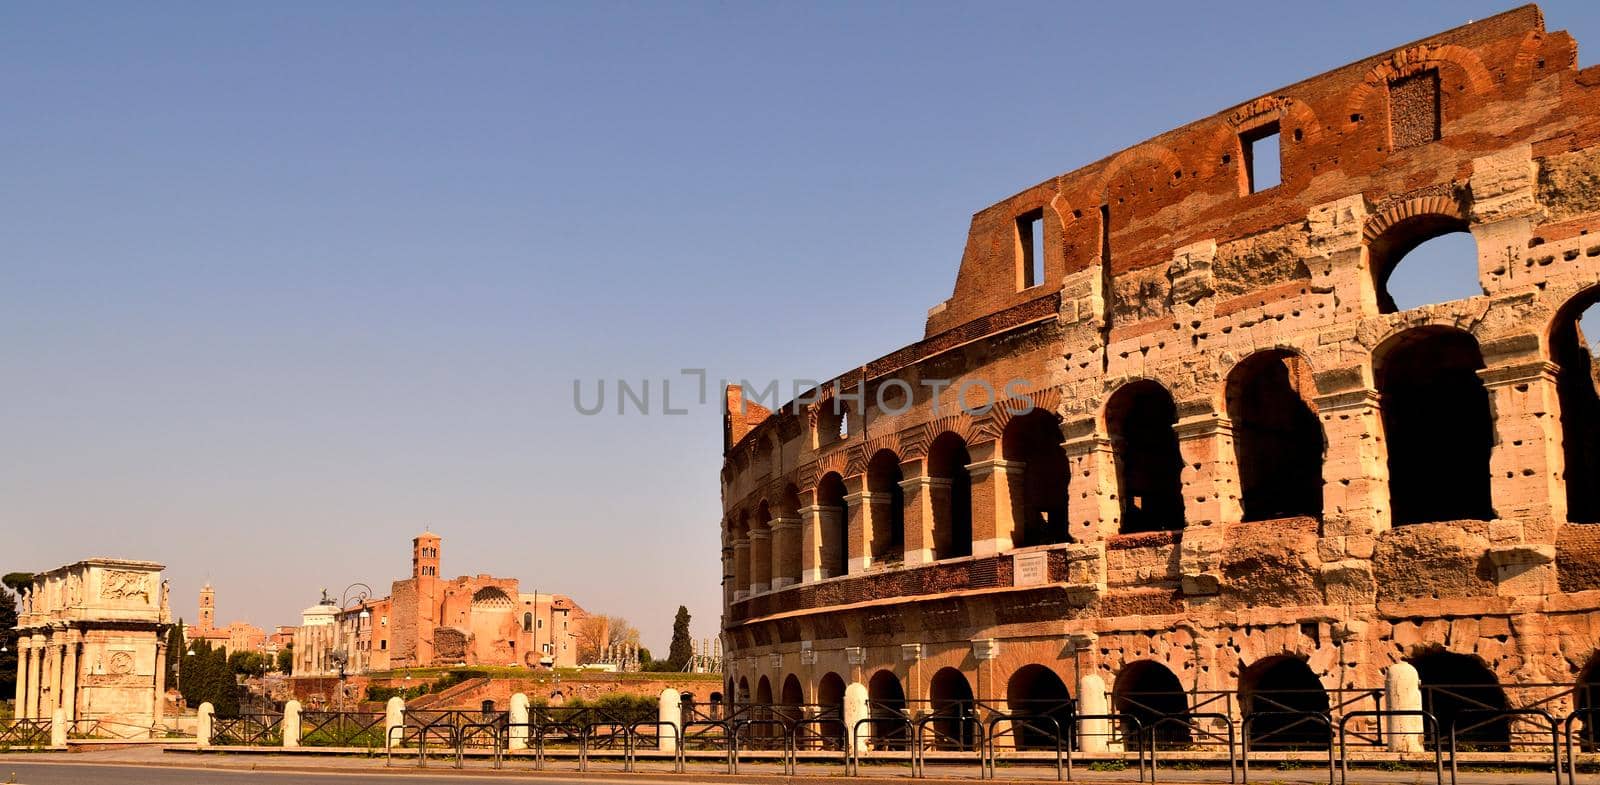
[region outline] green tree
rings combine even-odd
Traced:
[[[0,588],[0,650],[0,690],[0,696],[10,696],[15,694],[18,659],[16,626],[18,622],[17,597],[13,592]]]
[[[227,661],[230,671],[235,674],[256,677],[263,676],[269,667],[269,661],[266,655],[255,651],[238,651],[228,656]]]
[[[16,593],[24,593],[30,589],[33,579],[33,574],[24,572],[12,572],[0,577],[0,583]]]
[[[692,640],[690,636],[690,614],[685,606],[680,605],[675,616],[671,641],[667,660],[669,670],[676,672],[684,671],[692,657]]]
[[[165,683],[169,689],[179,687],[178,673],[185,648],[184,624],[181,618],[176,624],[170,626],[167,634],[165,658]]]
[[[217,714],[225,716],[236,716],[239,710],[237,681],[222,648],[213,648],[208,641],[202,639],[194,642],[192,657],[185,652],[182,669],[182,693],[189,706],[198,706],[204,702],[211,702]]]
[[[293,651],[293,644],[289,643],[281,650],[277,654],[277,670],[285,675],[292,675],[294,658]]]

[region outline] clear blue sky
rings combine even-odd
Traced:
[[[571,404],[573,378],[659,378],[700,366],[716,377],[823,378],[919,338],[926,309],[949,295],[971,213],[1030,185],[1285,84],[1510,6],[1474,1],[1386,4],[1380,13],[1341,4],[941,3],[536,4],[518,3],[7,4],[0,12],[0,522],[6,534],[0,569],[41,569],[95,554],[148,558],[169,564],[176,611],[192,620],[198,584],[215,582],[221,619],[291,624],[321,589],[363,579],[382,592],[408,570],[408,538],[427,526],[445,536],[444,573],[520,576],[526,590],[568,592],[591,610],[626,615],[663,651],[676,605],[691,607],[697,637],[714,635],[717,615],[720,424],[715,406],[692,406],[686,416],[579,417]],[[1585,2],[1547,2],[1547,24],[1600,47],[1600,8]]]

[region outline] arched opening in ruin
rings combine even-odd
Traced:
[[[1380,312],[1392,313],[1425,305],[1467,298],[1484,294],[1479,278],[1477,246],[1465,220],[1449,215],[1428,212],[1397,222],[1368,243],[1368,255]]]
[[[834,472],[828,472],[820,481],[817,490],[817,505],[822,508],[820,539],[820,566],[824,577],[834,577],[846,574],[848,561],[847,538],[848,508],[844,483],[841,476]]]
[[[1175,402],[1165,388],[1153,381],[1143,380],[1124,385],[1113,394],[1106,406],[1106,422],[1113,449],[1122,511],[1121,533],[1133,533],[1183,529],[1184,509],[1181,486],[1182,460],[1174,427],[1177,419]]]
[[[945,432],[935,439],[929,449],[928,460],[928,473],[934,482],[928,490],[932,494],[934,559],[942,559],[970,556],[972,552],[972,493],[970,472],[967,467],[971,462],[966,442],[955,433]]]
[[[871,729],[874,738],[889,749],[904,749],[907,738],[907,727],[898,721],[908,717],[906,696],[901,681],[891,670],[878,670],[868,681],[869,714],[875,721]]]
[[[973,690],[966,676],[957,668],[945,667],[934,674],[930,686],[930,711],[937,718],[931,723],[934,748],[968,750],[975,748],[977,725],[976,707]]]
[[[1050,668],[1039,664],[1030,664],[1017,670],[1008,681],[1006,693],[1007,712],[1021,718],[1012,723],[1014,746],[1020,750],[1054,750],[1058,733],[1064,750],[1070,750],[1073,727],[1073,703],[1067,687],[1061,678]]]
[[[1422,708],[1436,718],[1441,736],[1447,739],[1453,726],[1460,746],[1466,749],[1505,751],[1509,749],[1510,719],[1500,715],[1509,707],[1506,695],[1494,673],[1476,656],[1443,651],[1433,651],[1407,660],[1418,672],[1422,693]]]
[[[1279,349],[1254,353],[1238,364],[1229,375],[1226,387],[1226,409],[1231,421],[1240,483],[1244,522],[1298,516],[1320,516],[1322,511],[1322,464],[1327,444],[1316,414],[1308,402],[1314,393],[1309,365],[1299,355]]]
[[[708,719],[718,720],[722,717],[724,700],[722,691],[713,691],[708,697]]]
[[[1251,746],[1258,748],[1326,749],[1331,739],[1329,696],[1320,680],[1303,659],[1292,656],[1277,656],[1260,660],[1244,670],[1239,677],[1239,697],[1243,716],[1250,719],[1248,731]]]
[[[1580,672],[1574,685],[1574,708],[1579,714],[1579,731],[1580,741],[1584,752],[1592,752],[1600,750],[1600,652],[1596,652]]]
[[[1113,690],[1113,702],[1116,713],[1129,715],[1136,719],[1147,734],[1152,734],[1157,743],[1171,745],[1186,745],[1192,742],[1187,695],[1176,675],[1161,663],[1148,660],[1142,660],[1127,664],[1117,676]],[[1125,724],[1123,731],[1124,735],[1135,733],[1136,729]]]
[[[1452,328],[1430,326],[1409,330],[1388,340],[1374,353],[1374,370],[1378,387],[1388,458],[1391,515],[1394,525],[1467,519],[1488,520],[1493,518],[1489,462],[1495,436],[1488,394],[1476,372],[1485,366],[1476,340],[1468,333]]]
[[[845,729],[843,721],[843,703],[846,686],[844,680],[836,673],[830,672],[823,675],[819,681],[817,691],[818,718],[823,720],[819,733],[827,740],[825,744],[828,749],[843,749]]]
[[[748,592],[751,577],[749,551],[749,515],[747,511],[740,510],[733,522],[731,532],[731,543],[735,548],[735,556],[733,568],[733,587],[735,591]],[[745,555],[743,559],[737,557],[740,542],[744,543]]]
[[[751,523],[752,531],[750,555],[751,575],[751,593],[769,591],[774,568],[770,524],[772,517],[769,503],[763,498],[758,504],[755,516]]]
[[[816,411],[816,443],[819,448],[828,446],[844,439],[847,435],[847,417],[844,402],[837,398],[831,397],[818,403]]]
[[[764,675],[760,677],[757,684],[754,702],[764,706],[770,706],[773,702],[773,693],[771,684],[768,677]]]
[[[1600,288],[1592,288],[1565,305],[1557,315],[1550,338],[1551,358],[1559,368],[1557,379],[1560,408],[1568,522],[1600,523],[1600,362],[1596,359],[1600,349]]]
[[[1067,514],[1069,473],[1058,417],[1042,409],[1035,409],[1029,413],[1015,417],[1008,423],[1002,436],[1001,446],[1004,461],[1022,463],[1020,481],[1012,478],[1012,470],[1008,469],[1006,477],[1012,491],[1012,507],[1015,523],[1015,544],[1020,547],[1069,542],[1069,530]]]
[[[892,451],[886,449],[877,451],[868,463],[866,483],[867,489],[872,495],[872,527],[870,547],[873,563],[902,561],[905,541],[904,492],[900,484],[903,479],[899,457]]]
[[[752,697],[749,682],[747,677],[741,677],[739,680],[736,693],[736,703],[740,705],[747,705],[751,703]]]
[[[523,615],[522,627],[524,633],[529,633],[533,632],[533,616],[531,612],[525,612]]]
[[[772,686],[767,676],[762,675],[757,683],[754,699],[754,708],[749,714],[749,719],[770,720],[774,718],[774,698]],[[775,727],[763,724],[753,727],[754,735],[763,738],[770,738],[775,735]]]
[[[787,723],[799,722],[805,718],[803,707],[805,703],[801,681],[796,674],[791,673],[785,677],[779,695],[779,706],[776,711],[778,717]]]

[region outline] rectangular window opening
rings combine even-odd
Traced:
[[[1025,289],[1040,285],[1044,282],[1044,257],[1043,208],[1020,215],[1016,220],[1018,247],[1019,289]]]
[[[1274,122],[1241,135],[1240,140],[1247,178],[1247,193],[1255,193],[1281,185],[1280,131],[1278,123]]]

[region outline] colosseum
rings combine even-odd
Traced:
[[[974,214],[951,297],[928,311],[924,339],[847,371],[786,403],[727,388],[721,485],[727,689],[738,703],[843,708],[863,694],[871,710],[952,717],[939,736],[970,743],[966,712],[1077,716],[1082,750],[1132,715],[1161,739],[1192,739],[1261,712],[1250,733],[1260,740],[1326,745],[1327,726],[1265,715],[1423,709],[1487,749],[1514,743],[1515,710],[1537,709],[1560,719],[1587,705],[1600,676],[1600,383],[1579,319],[1600,295],[1600,199],[1600,67],[1579,68],[1575,41],[1530,5],[1385,52],[1261,96],[1028,188]],[[1476,295],[1401,309],[1389,290],[1390,277],[1420,245],[1456,233],[1477,249],[1454,260]]]

